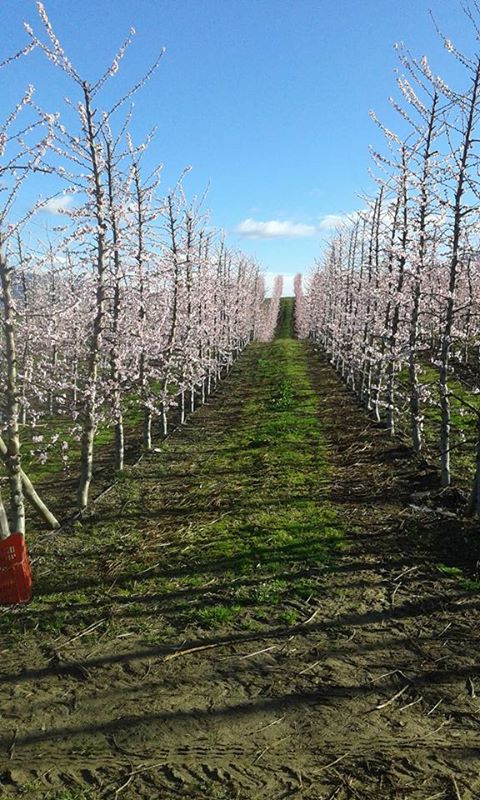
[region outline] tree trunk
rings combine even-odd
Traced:
[[[409,326],[409,354],[408,363],[409,385],[409,401],[412,442],[416,453],[421,451],[423,443],[422,417],[420,407],[420,387],[418,377],[417,350],[421,295],[421,282],[425,264],[427,239],[426,228],[428,205],[428,188],[427,183],[430,170],[430,160],[432,153],[432,145],[438,98],[436,92],[433,97],[423,158],[423,167],[420,191],[419,224],[419,245],[417,266],[413,276],[412,307]]]
[[[114,292],[112,312],[112,343],[110,351],[110,373],[113,387],[112,396],[112,411],[115,422],[114,453],[114,463],[116,471],[122,471],[124,467],[124,437],[120,372],[119,331],[119,325],[121,306],[120,279],[120,247],[117,212],[115,205],[114,178],[114,167],[111,143],[106,141],[107,163],[109,214],[112,233],[114,278]]]
[[[114,440],[115,455],[114,462],[115,466],[115,470],[121,472],[124,468],[124,436],[123,417],[121,411],[115,425],[115,442]]]
[[[60,527],[60,523],[40,498],[27,475],[21,470],[21,476],[24,496],[32,506],[40,515],[47,524],[53,529]],[[4,462],[6,461],[7,451],[7,445],[1,436],[0,439],[0,456]]]
[[[367,284],[367,304],[363,335],[362,350],[362,362],[361,366],[362,376],[358,391],[360,401],[364,403],[369,411],[371,408],[371,367],[373,334],[369,333],[372,322],[371,286],[373,274],[374,252],[378,255],[378,247],[379,225],[383,192],[382,186],[379,197],[375,201],[372,218],[369,245],[368,263]]]
[[[72,408],[75,413],[77,411],[78,399],[78,359],[75,355],[73,363],[73,375],[72,398]]]
[[[148,452],[152,450],[152,414],[150,408],[144,406],[143,425],[143,446],[145,451]]]
[[[97,225],[96,246],[97,251],[96,262],[97,285],[96,294],[96,310],[90,347],[83,413],[83,423],[81,439],[81,457],[80,478],[77,493],[77,501],[80,511],[84,510],[88,504],[89,493],[93,472],[93,458],[96,421],[98,368],[103,331],[105,308],[105,292],[104,277],[105,273],[106,229],[103,204],[103,191],[98,160],[97,146],[92,113],[90,105],[90,93],[88,85],[84,83],[85,110],[87,127],[87,145],[89,152],[93,183],[93,192]]]
[[[185,392],[186,391],[182,390],[180,400],[180,421],[182,425],[185,423]]]
[[[5,258],[0,248],[0,276],[2,289],[4,309],[4,320],[5,354],[7,370],[6,409],[8,438],[5,462],[10,488],[10,498],[12,510],[12,521],[13,531],[25,535],[25,512],[21,473],[21,465],[19,427],[18,417],[19,413],[16,354],[14,329],[15,321],[15,311],[11,283],[11,270],[8,266]]]
[[[163,403],[161,412],[162,424],[163,433],[164,437],[166,437],[168,433],[168,425],[167,410],[166,405],[167,404]]]
[[[449,289],[445,319],[441,341],[439,384],[441,415],[440,446],[441,480],[442,487],[447,487],[451,483],[450,460],[450,408],[448,382],[452,332],[454,317],[454,308],[459,262],[459,252],[461,233],[461,226],[464,210],[462,206],[465,189],[466,174],[468,159],[473,141],[473,132],[480,78],[480,61],[477,66],[470,99],[468,116],[463,139],[459,173],[456,187],[453,214],[453,225],[449,277]]]
[[[80,511],[84,510],[88,504],[90,486],[93,475],[93,460],[95,431],[94,414],[96,403],[95,391],[92,379],[91,384],[91,396],[86,403],[84,413],[84,418],[81,441],[81,454],[80,477],[77,493],[77,502]]]

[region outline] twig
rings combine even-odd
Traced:
[[[438,635],[439,638],[449,629],[452,624],[451,620]]]
[[[373,710],[378,710],[382,709],[386,707],[392,703],[406,692],[409,687],[409,684],[407,684],[388,700],[375,706]]]
[[[79,633],[65,642],[59,645],[58,647],[64,647],[69,644],[90,633],[97,628],[107,620],[104,619],[99,620],[99,621],[88,626]]]
[[[139,572],[135,573],[134,577],[136,577],[140,575],[142,575],[156,568],[161,565],[164,561],[160,561],[156,563]]]
[[[457,782],[455,777],[451,775],[451,778],[456,798],[456,800],[462,800],[462,799]]]
[[[105,593],[108,596],[112,590],[115,586],[118,580],[119,576],[118,574],[114,579],[112,584],[111,585]]]
[[[282,652],[287,648],[288,644],[295,638],[294,634],[286,639],[279,652]],[[296,652],[296,648],[295,650],[292,652]]]
[[[312,669],[314,669],[317,665],[321,663],[321,660],[318,660],[312,664],[308,665],[306,668],[299,672],[299,676],[300,675],[304,674]]]
[[[418,568],[417,564],[407,569],[402,572],[397,576],[393,578],[393,582],[398,582],[396,581],[400,580],[410,572]]]
[[[384,678],[394,674],[398,674],[399,671],[396,669],[389,671],[377,677],[370,679],[370,682],[374,683]]]
[[[405,710],[417,704],[423,700],[423,696],[420,696],[420,697],[413,701],[403,706],[399,709],[400,712]]]
[[[433,659],[432,663],[435,664],[436,664],[442,661],[446,660],[451,657],[448,655],[440,657]]]
[[[321,609],[322,608],[318,607],[309,618],[302,623],[304,625],[306,625],[312,622],[320,611]]]
[[[147,668],[142,678],[142,682],[147,678],[151,671],[152,666],[152,662],[151,659],[149,659]]]
[[[255,732],[260,732],[274,725],[276,725],[282,722],[285,718],[285,716],[282,716],[282,717],[272,721],[272,722],[255,730]]]
[[[135,775],[131,774],[128,778],[126,782],[119,787],[118,788],[115,792],[115,800],[119,796],[122,791],[128,787],[133,780]]]
[[[131,772],[126,782],[119,787],[115,792],[115,798],[117,798],[120,793],[129,785],[135,776],[141,773],[163,766],[164,766],[165,761],[157,763],[148,765],[144,765],[131,771]]]
[[[270,748],[270,746],[266,746],[257,756],[253,762],[253,764],[256,764],[260,759]]]
[[[168,661],[178,657],[196,652],[202,651],[219,647],[229,644],[225,641],[221,641],[216,643],[205,645],[198,646],[182,650],[179,650],[164,657],[164,661]]]
[[[342,788],[342,784],[339,784],[334,790],[326,799],[327,800],[333,800],[337,795],[341,789]]]
[[[401,582],[397,582],[399,583],[396,583],[394,591],[393,591],[391,596],[390,603],[392,608],[394,607],[394,603],[395,597],[397,592],[401,586],[402,585]]]
[[[240,659],[241,660],[256,656],[257,655],[262,654],[268,652],[277,648],[277,644],[272,646],[268,647],[239,657]]]
[[[438,707],[443,701],[444,701],[445,697],[443,697],[427,712],[427,716],[431,715]]]
[[[341,761],[349,755],[350,755],[351,751],[349,751],[344,754],[333,761],[323,766],[319,767],[317,771],[322,771],[326,769],[328,769],[335,765]]]
[[[425,735],[425,738],[432,736],[437,733],[445,726],[449,724],[450,724],[451,720],[447,719],[442,722],[437,728],[430,732]]]
[[[13,757],[15,749],[16,741],[18,733],[18,729],[16,728],[15,727],[13,734],[12,740],[9,746],[8,753],[8,759],[12,761]]]

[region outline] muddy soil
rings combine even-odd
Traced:
[[[262,459],[245,477],[234,468],[243,453],[230,452],[233,476],[209,470],[210,449],[232,451],[231,431],[241,424],[242,407],[263,389],[254,379],[241,379],[252,357],[246,353],[215,399],[198,412],[163,452],[146,459],[99,504],[88,526],[47,539],[37,538],[32,547],[39,588],[50,599],[29,610],[7,611],[17,629],[5,629],[1,648],[0,798],[127,798],[320,799],[472,800],[480,797],[480,606],[478,594],[448,566],[455,563],[475,569],[465,530],[455,517],[411,508],[411,494],[436,486],[435,472],[365,416],[328,364],[307,348],[308,379],[317,397],[323,447],[316,477],[308,482],[309,497],[336,509],[344,532],[342,543],[325,562],[308,564],[309,595],[292,597],[282,589],[283,623],[276,607],[262,606],[262,615],[226,619],[209,628],[199,622],[211,606],[218,609],[229,587],[211,580],[188,585],[188,601],[203,612],[183,623],[184,584],[162,598],[154,580],[191,571],[190,544],[196,525],[234,513],[237,504],[251,504],[269,487],[284,511],[294,510],[295,490],[281,491],[282,474],[267,471],[269,443],[246,444],[244,449],[262,451]],[[64,567],[78,596],[69,601],[76,615],[61,619],[58,629],[48,627]],[[136,561],[141,545],[127,551],[129,527],[142,532],[147,566],[128,583],[128,564]],[[168,627],[169,635],[151,642],[138,621],[150,603],[157,629]],[[66,567],[83,536],[84,561],[103,574],[101,585],[90,579],[83,566]],[[102,549],[102,526],[116,518],[117,536],[126,544],[119,556],[110,543]],[[228,552],[222,552],[217,571],[227,573],[226,585],[255,580],[254,573],[229,573]],[[203,504],[189,505],[189,494],[204,483]],[[150,580],[146,594],[141,589],[144,576]],[[295,580],[303,564],[295,559]],[[132,501],[132,485],[140,492]]]

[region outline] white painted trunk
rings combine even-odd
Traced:
[[[123,417],[121,413],[115,425],[115,440],[114,445],[115,449],[114,462],[116,471],[123,471],[124,467],[124,432]]]
[[[180,422],[182,425],[185,424],[186,417],[185,404],[185,392],[183,391],[181,392],[180,401]]]
[[[144,409],[143,424],[143,443],[144,449],[147,453],[152,450],[152,414],[149,408],[145,407]]]
[[[25,535],[25,511],[23,489],[22,485],[19,428],[19,412],[15,339],[15,312],[11,284],[11,272],[2,253],[0,253],[0,276],[2,289],[4,309],[4,318],[3,322],[5,342],[5,354],[7,373],[6,400],[7,429],[8,433],[7,450],[5,460],[10,489],[10,498],[12,513],[12,523],[13,531]]]
[[[162,406],[162,415],[161,413],[162,421],[162,425],[163,435],[166,437],[168,433],[168,423],[166,406],[164,403]]]

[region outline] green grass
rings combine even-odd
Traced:
[[[36,424],[28,423],[20,428],[22,467],[36,486],[40,486],[42,496],[55,514],[62,520],[76,508],[75,488],[72,488],[72,480],[75,485],[79,474],[80,452],[80,419],[74,422],[70,415],[60,410],[56,414],[42,416]],[[102,470],[105,474],[99,482],[100,489],[113,478],[121,481],[123,474],[114,472],[114,422],[109,405],[97,408],[98,425],[95,437],[95,453],[93,494],[95,494],[95,483]],[[133,441],[137,442],[136,450],[140,453],[142,442],[142,428],[143,412],[141,399],[138,395],[130,394],[123,399],[123,418],[126,452]],[[171,383],[167,388],[172,397],[178,394],[178,383]],[[150,387],[154,393],[161,388],[155,380]],[[4,472],[4,467],[0,461],[0,477]],[[65,496],[65,487],[68,483],[68,497]]]
[[[474,593],[480,593],[480,580],[475,580],[465,577],[463,570],[459,567],[447,565],[443,563],[437,563],[436,567],[442,574],[458,580],[458,584],[463,590]]]
[[[322,435],[316,395],[309,378],[307,343],[284,337],[265,344],[251,344],[234,369],[221,405],[212,400],[183,432],[164,443],[161,454],[145,458],[134,471],[129,470],[98,506],[94,514],[44,546],[41,536],[33,545],[35,596],[29,606],[0,616],[0,628],[11,644],[28,635],[41,641],[66,640],[100,620],[100,626],[82,636],[77,646],[88,648],[100,634],[104,639],[128,635],[150,645],[196,636],[202,631],[242,629],[255,630],[274,625],[289,626],[307,619],[318,598],[334,592],[320,582],[344,544],[343,522],[327,497],[330,470]],[[283,335],[292,331],[285,323],[277,331]]]
[[[461,588],[467,591],[475,593],[480,593],[480,580],[461,579],[460,584]]]
[[[293,625],[297,624],[298,620],[298,613],[294,610],[287,610],[281,613],[281,621],[283,621],[285,625]]]
[[[436,566],[439,571],[443,574],[449,576],[455,577],[462,576],[462,571],[460,568],[453,566],[449,566],[442,563],[437,563]]]
[[[240,606],[232,606],[218,605],[216,606],[203,608],[198,611],[196,615],[196,618],[203,627],[211,628],[220,627],[226,623],[231,622],[240,612]]]
[[[467,403],[480,411],[480,395],[471,391],[459,380],[452,376],[447,384],[451,393],[450,400],[451,426],[451,465],[454,476],[458,478],[471,480],[474,469],[474,457],[477,434],[477,414],[468,407]],[[426,396],[421,409],[424,416],[424,435],[426,446],[432,450],[438,450],[441,418],[441,412],[438,400],[438,370],[428,364],[423,364],[419,373],[419,380]],[[404,412],[400,415],[399,428],[407,435],[409,431],[408,405],[404,402]],[[406,389],[408,374],[408,370],[405,366],[399,373],[399,384]]]
[[[294,297],[285,297],[280,300],[279,314],[275,334],[275,338],[289,338],[293,337],[293,317]]]

